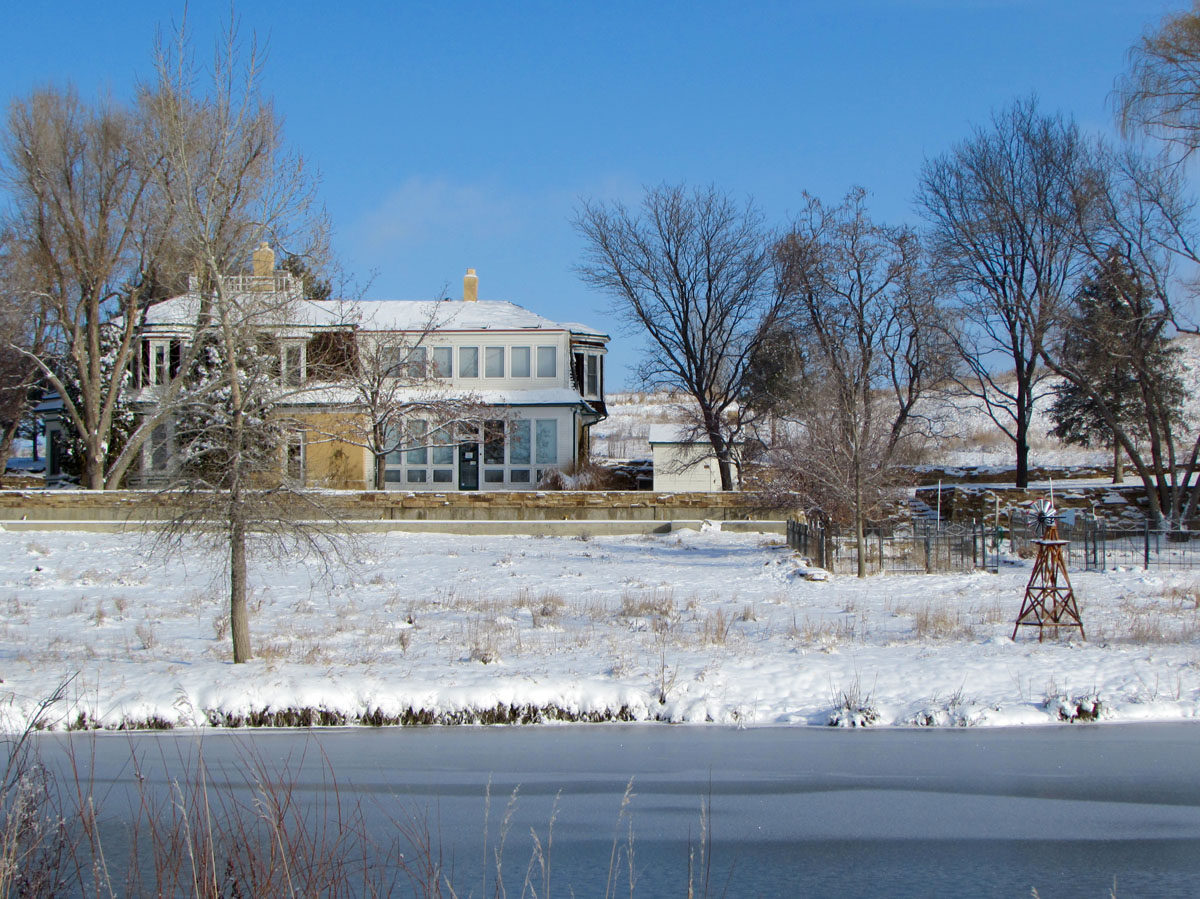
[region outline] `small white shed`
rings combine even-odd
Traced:
[[[705,437],[693,437],[690,428],[676,424],[659,424],[650,426],[649,439],[653,461],[653,489],[657,492],[719,492],[721,488],[720,470],[711,446]],[[738,489],[737,467],[733,469],[734,489]]]

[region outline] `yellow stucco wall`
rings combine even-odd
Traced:
[[[326,487],[337,489],[371,489],[371,470],[370,455],[365,449],[338,438],[349,433],[353,413],[339,412],[294,413],[295,419],[305,431],[305,482],[307,486]]]

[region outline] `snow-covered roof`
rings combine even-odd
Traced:
[[[270,303],[279,305],[277,309],[269,309],[263,313],[262,320],[279,326],[328,327],[345,323],[345,304],[297,299],[289,300],[280,296],[277,301],[273,295],[266,295]],[[195,323],[200,307],[200,296],[194,293],[187,293],[150,306],[146,312],[146,322],[150,325],[187,327]],[[251,297],[247,294],[244,305],[252,309]]]
[[[297,300],[279,311],[279,326],[316,327],[357,326],[364,331],[469,331],[482,330],[505,331],[562,331],[604,338],[609,336],[601,331],[579,323],[556,322],[509,302],[499,301],[464,302],[460,301],[319,301]],[[194,323],[199,309],[200,297],[191,292],[154,305],[146,311],[147,324],[162,326],[186,326]]]

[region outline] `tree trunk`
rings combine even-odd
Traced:
[[[1114,441],[1113,476],[1112,484],[1122,484],[1124,481],[1124,452],[1119,442]]]
[[[20,425],[19,419],[11,423],[9,427],[5,428],[3,433],[0,437],[0,475],[3,475],[3,471],[12,452],[12,447],[15,440],[16,432]],[[35,462],[37,458],[36,451],[36,436],[33,441],[34,449],[33,458]]]
[[[247,662],[251,657],[247,602],[246,528],[243,511],[236,505],[231,518],[229,535],[230,563],[230,627],[233,644],[233,660],[235,664]]]
[[[722,456],[718,457],[718,465],[721,482],[721,491],[733,491],[732,466],[729,458],[728,447]]]
[[[866,547],[863,522],[862,506],[863,502],[861,480],[861,475],[857,464],[855,470],[855,508],[854,512],[855,522],[855,533],[858,563],[857,568],[857,576],[864,579],[867,575],[866,562]]]
[[[1016,429],[1016,439],[1015,443],[1016,455],[1016,471],[1015,488],[1020,489],[1027,489],[1029,481],[1029,470],[1028,417],[1023,409],[1019,408]]]
[[[84,475],[86,489],[102,491],[105,487],[104,464],[104,454],[99,447],[100,441],[98,435],[90,435],[87,444],[87,457]]]
[[[373,458],[374,462],[374,489],[378,491],[382,491],[386,489],[386,455],[379,454],[375,454]]]

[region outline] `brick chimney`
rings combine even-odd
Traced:
[[[256,277],[268,277],[272,275],[274,271],[275,259],[275,254],[267,242],[263,241],[252,255],[253,267],[253,272]]]
[[[274,282],[275,253],[264,240],[252,254],[252,261],[255,289],[260,290],[270,290]]]
[[[463,302],[478,302],[478,278],[474,268],[468,268],[463,280]]]

